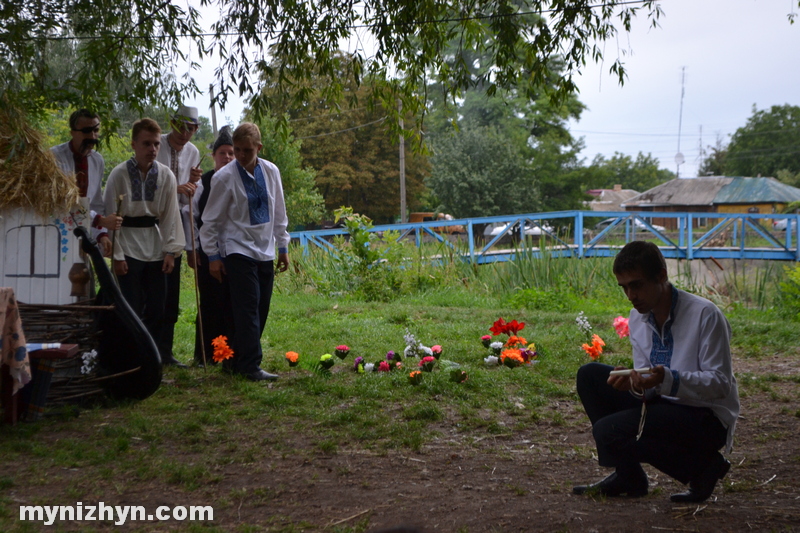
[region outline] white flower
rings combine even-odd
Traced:
[[[364,366],[364,371],[367,372],[372,372],[374,368],[374,363],[366,363]]]
[[[487,366],[494,366],[498,365],[499,360],[498,357],[494,356],[489,356],[485,358],[484,359],[484,360]]]
[[[82,355],[82,359],[83,363],[81,367],[81,374],[88,374],[92,372],[95,368],[97,363],[96,358],[97,358],[97,354],[96,350],[92,350],[89,352],[84,352]]]
[[[583,311],[581,311],[575,320],[578,327],[581,332],[587,335],[592,331],[592,327],[588,320]]]
[[[497,351],[502,349],[504,343],[497,341],[490,343],[490,348],[493,350]]]
[[[426,356],[432,356],[433,354],[432,349],[426,346],[420,345],[419,348],[424,352]]]
[[[410,346],[407,346],[404,350],[404,356],[407,357],[416,357],[417,355],[415,349]]]

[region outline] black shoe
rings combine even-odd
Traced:
[[[731,466],[730,462],[718,453],[717,458],[697,478],[689,482],[689,490],[685,492],[670,495],[670,501],[677,502],[698,503],[707,500],[712,494],[718,480],[723,479],[728,472]]]
[[[578,495],[589,494],[599,494],[604,496],[613,497],[625,495],[629,497],[639,497],[646,496],[648,492],[648,485],[646,476],[642,479],[638,480],[634,482],[623,479],[615,472],[602,480],[594,484],[577,486],[573,487],[573,493]]]
[[[245,375],[248,380],[255,381],[266,381],[264,380],[272,381],[277,380],[279,376],[274,374],[271,374],[261,369],[256,371]]]
[[[188,366],[174,358],[175,357],[170,357],[166,358],[162,358],[162,365],[165,366],[173,366],[177,368],[188,368]]]

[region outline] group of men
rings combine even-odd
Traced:
[[[275,165],[257,157],[262,147],[259,127],[244,122],[228,137],[230,145],[225,151],[235,153],[235,160],[215,165],[218,172],[209,174],[204,195],[200,151],[191,141],[199,126],[198,110],[184,105],[171,117],[170,131],[164,134],[157,122],[147,117],[133,123],[131,138],[133,157],[111,170],[103,192],[104,158],[96,150],[100,128],[100,116],[83,108],[70,116],[71,140],[51,149],[59,166],[66,174],[74,174],[81,196],[88,199],[93,234],[107,257],[111,257],[121,292],[148,329],[158,348],[163,364],[184,367],[173,355],[174,332],[179,313],[181,255],[187,251],[191,268],[202,268],[217,284],[231,287],[223,293],[231,300],[217,303],[231,312],[224,332],[231,341],[234,357],[224,365],[226,370],[256,381],[277,379],[260,368],[262,353],[260,341],[268,314],[275,271],[288,268],[288,225],[280,173]],[[204,197],[202,216],[191,217],[199,195]],[[203,365],[207,359],[196,356],[195,361]],[[215,156],[220,144],[215,142]],[[207,345],[209,361],[212,353]]]

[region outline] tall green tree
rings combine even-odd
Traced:
[[[573,76],[589,60],[603,59],[603,43],[618,36],[617,26],[628,31],[633,18],[643,11],[654,25],[662,12],[656,0],[631,3],[624,0],[607,0],[600,6],[581,0],[478,0],[468,3],[452,0],[363,0],[342,3],[337,0],[200,0],[200,7],[219,10],[210,32],[202,27],[198,10],[178,0],[97,0],[93,2],[6,0],[0,9],[0,106],[2,111],[21,110],[35,114],[55,104],[91,107],[109,118],[118,102],[135,106],[155,103],[172,109],[187,95],[198,91],[190,70],[188,77],[174,75],[178,65],[188,61],[193,66],[208,56],[218,62],[215,91],[221,103],[231,95],[254,96],[253,111],[259,115],[271,105],[260,91],[260,76],[265,71],[287,98],[304,97],[296,92],[296,82],[322,74],[334,80],[325,91],[334,98],[345,97],[345,87],[335,81],[335,54],[343,40],[350,39],[374,43],[355,52],[356,80],[379,79],[385,83],[372,85],[371,92],[382,100],[394,128],[400,114],[395,103],[399,97],[412,116],[421,118],[426,98],[418,90],[432,74],[445,83],[445,94],[455,97],[469,85],[465,65],[448,63],[442,53],[448,43],[458,40],[471,49],[477,42],[496,68],[485,90],[510,89],[518,82],[521,63],[534,87],[554,75],[552,57],[561,56],[565,62],[552,87],[553,94],[564,96],[575,91]],[[75,70],[61,77],[45,60],[54,42],[64,39],[73,41]],[[623,80],[625,73],[621,57],[611,58],[610,67]],[[273,56],[288,58],[275,68],[270,63]]]
[[[773,106],[769,109],[759,110],[753,107],[753,113],[744,126],[738,129],[732,136],[727,148],[727,155],[725,159],[724,174],[730,176],[763,176],[776,177],[781,170],[794,174],[800,172],[800,106],[787,105]]]
[[[582,175],[586,188],[612,188],[618,184],[624,189],[630,189],[642,192],[675,178],[675,174],[667,169],[660,168],[659,160],[651,155],[639,152],[635,159],[628,155],[616,152],[611,158],[607,159],[599,153],[589,166],[576,170],[577,173]]]

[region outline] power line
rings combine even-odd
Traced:
[[[330,132],[310,136],[300,137],[296,139],[300,140],[311,139],[343,133],[361,128],[379,123],[387,119],[389,117],[385,116],[377,120],[364,124],[341,130]]]

